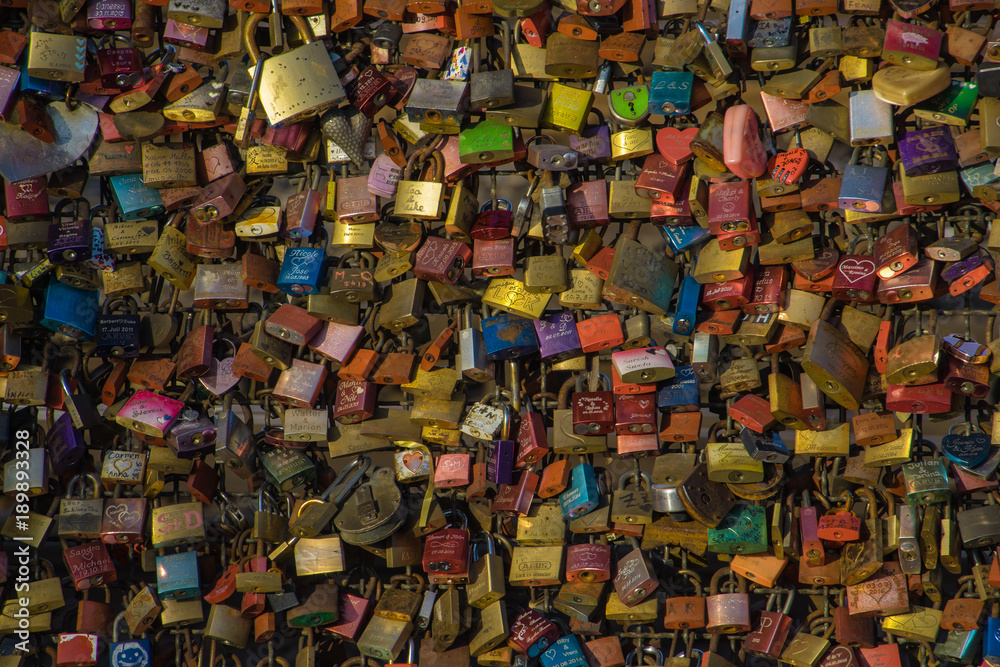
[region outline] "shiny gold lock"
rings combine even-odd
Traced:
[[[560,83],[554,83],[549,91],[548,102],[541,119],[542,127],[572,134],[580,134],[590,112],[594,99],[594,95],[592,91],[576,88]]]
[[[785,264],[808,259],[812,259],[815,255],[814,246],[811,237],[806,237],[786,243],[781,243],[774,241],[764,244],[758,245],[758,263],[762,266]]]
[[[186,237],[183,232],[171,224],[166,226],[158,239],[149,260],[149,266],[177,289],[183,291],[190,289],[195,277],[197,269],[197,259],[186,250]]]
[[[439,220],[443,212],[444,197],[445,193],[443,181],[444,167],[444,159],[439,151],[433,151],[430,156],[433,172],[429,180],[411,180],[413,176],[413,171],[419,152],[414,152],[409,158],[401,179],[397,187],[395,215],[428,220]]]
[[[486,666],[492,663],[485,656],[497,647],[509,634],[509,627],[505,605],[503,601],[496,601],[486,607],[482,610],[478,624],[474,627],[472,636],[469,641],[469,651],[471,656],[478,658],[478,664]],[[496,649],[500,652],[504,649]]]
[[[601,308],[604,281],[594,273],[586,269],[571,269],[569,273],[569,284],[567,289],[559,294],[559,302],[561,307],[576,309],[597,309]]]
[[[616,591],[612,590],[609,594],[605,607],[605,618],[621,623],[639,623],[655,621],[658,615],[658,600],[656,595],[652,595],[634,606],[626,606],[621,600]]]
[[[844,55],[839,59],[838,68],[846,83],[850,84],[855,83],[863,83],[871,80],[874,74],[874,64],[871,59],[852,55]]]
[[[913,441],[913,430],[909,428],[902,428],[898,437],[882,445],[870,446],[864,449],[864,467],[873,468],[887,466],[897,466],[910,460]]]
[[[492,278],[482,299],[483,304],[495,310],[499,310],[530,319],[539,319],[551,298],[551,294],[533,293],[526,290],[523,282],[514,278]]]
[[[944,205],[956,202],[961,197],[958,175],[956,171],[945,171],[937,173],[915,176],[908,176],[904,167],[900,161],[899,171],[903,192],[903,197],[906,204],[922,206],[937,205]]]
[[[509,577],[509,583],[514,586],[524,586],[555,585],[561,583],[561,573],[563,554],[563,546],[515,546],[512,553]]]
[[[269,176],[286,174],[288,170],[287,152],[280,147],[268,144],[257,144],[249,147],[247,151],[246,164],[247,177],[260,176]]]
[[[806,94],[821,78],[821,74],[813,70],[805,69],[774,75],[761,90],[765,93],[785,99],[791,99],[798,100],[803,98]]]
[[[808,456],[827,457],[842,457],[848,455],[850,447],[850,424],[845,423],[838,425],[828,425],[828,429],[819,431],[805,430],[797,430],[795,436],[795,453]]]
[[[742,442],[718,442],[706,444],[706,460],[708,468],[708,478],[712,481],[727,483],[748,484],[761,482],[764,477],[763,463],[749,455]]]
[[[330,247],[367,250],[374,248],[375,242],[375,228],[377,223],[347,224],[338,219],[333,222],[330,239]]]
[[[611,152],[613,161],[619,161],[636,158],[652,154],[655,149],[653,140],[652,127],[641,127],[622,130],[611,135]],[[611,205],[614,181],[612,181],[612,192],[609,192],[609,213],[614,217],[613,209]]]
[[[117,263],[114,272],[101,272],[104,292],[108,298],[116,298],[140,293],[145,290],[145,281],[143,265],[137,261]]]
[[[419,426],[427,426],[437,428],[457,429],[461,421],[461,416],[465,406],[465,398],[460,394],[458,400],[445,400],[438,398],[426,396],[417,396],[414,400],[413,407],[409,414],[410,421]]]
[[[745,247],[732,251],[722,251],[716,238],[711,238],[702,248],[698,256],[692,276],[699,284],[707,284],[725,282],[743,277],[746,273],[749,262],[750,249]]]
[[[518,515],[516,535],[518,544],[522,544],[526,546],[555,546],[563,544],[566,527],[559,504],[543,503],[530,508],[528,515]]]
[[[913,605],[908,613],[886,616],[882,622],[882,630],[888,634],[922,642],[936,642],[941,627],[942,613],[939,602],[933,607],[928,607]]]

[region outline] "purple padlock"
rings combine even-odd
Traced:
[[[982,257],[977,253],[961,259],[947,264],[941,273],[941,278],[950,283],[960,278],[973,269],[981,265],[983,261]]]
[[[512,484],[516,443],[512,440],[492,440],[486,442],[487,466],[487,477],[489,481],[498,484]]]
[[[553,313],[533,322],[539,343],[541,359],[556,362],[581,354],[581,345],[577,329],[575,316],[569,310],[556,313]]]
[[[114,31],[131,29],[133,20],[132,5],[124,0],[90,0],[87,4],[86,13],[88,25],[93,30],[109,30]]]
[[[583,165],[606,162],[611,156],[610,134],[607,125],[588,126],[584,128],[580,135],[570,135],[570,147],[579,154],[579,164]]]
[[[957,169],[958,163],[957,150],[950,129],[946,126],[935,126],[907,132],[899,144],[899,151],[903,166],[908,177],[924,175]]]
[[[70,219],[59,219],[63,215],[60,210],[72,200],[64,200],[56,207],[55,216],[56,220],[49,225],[48,232],[48,244],[45,252],[50,262],[57,265],[84,261],[91,258],[92,251],[92,225],[88,217],[77,214],[66,214]]]
[[[77,467],[86,452],[87,447],[80,432],[74,426],[69,412],[64,412],[55,422],[53,426],[46,435],[45,445],[47,450],[48,460],[54,474],[60,475],[70,471]]]

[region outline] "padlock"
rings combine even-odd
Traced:
[[[777,599],[777,593],[769,595],[766,610],[760,613],[759,625],[749,632],[744,642],[744,650],[754,655],[778,659],[781,654],[792,627],[791,607],[795,598],[795,593],[794,589],[787,592],[787,597],[784,608],[781,612],[772,611],[773,605]]]
[[[345,99],[346,95],[340,81],[321,41],[315,41],[311,28],[303,18],[297,15],[290,17],[305,41],[305,45],[290,50],[266,60],[261,74],[259,99],[270,123],[276,126],[297,121],[321,113]],[[299,100],[297,104],[287,97],[282,90],[283,86],[290,85],[295,88],[290,72],[306,66],[313,67],[311,79],[319,82],[319,87],[309,100]],[[257,26],[265,15],[255,14],[245,22],[244,35],[244,44],[250,56],[250,67],[254,66],[260,58],[260,50],[253,37]]]
[[[720,568],[713,576],[708,597],[706,599],[706,612],[707,616],[706,629],[711,634],[722,634],[734,632],[746,632],[751,628],[749,608],[749,598],[746,592],[746,584],[743,578],[733,574],[730,568]],[[729,579],[723,584],[722,579],[728,575]]]

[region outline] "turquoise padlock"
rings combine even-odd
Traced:
[[[119,213],[124,221],[129,221],[149,218],[163,214],[166,210],[159,192],[155,189],[146,187],[141,174],[127,174],[109,177],[113,198],[117,204]]]
[[[757,505],[737,504],[723,519],[717,527],[708,529],[708,550],[715,553],[738,554],[764,553],[768,548],[766,517],[766,508]]]
[[[197,558],[197,554],[193,551],[185,551],[180,553],[156,556],[157,590],[160,599],[177,600],[184,600],[196,598],[200,593]]]
[[[648,113],[654,115],[673,116],[689,114],[691,110],[691,96],[694,76],[692,72],[677,72],[655,71],[652,76],[648,98]]]
[[[592,465],[581,463],[571,470],[571,482],[569,486],[560,496],[560,503],[564,519],[569,520],[578,518],[597,508],[600,499],[595,471]]]

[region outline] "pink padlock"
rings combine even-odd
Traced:
[[[742,179],[752,179],[762,176],[765,172],[767,160],[765,148],[760,139],[756,113],[747,105],[735,105],[726,111],[724,122],[723,145],[724,161],[727,167],[733,174]]]
[[[464,453],[448,453],[440,455],[435,463],[434,478],[434,485],[441,488],[450,488],[470,485],[471,455]]]

